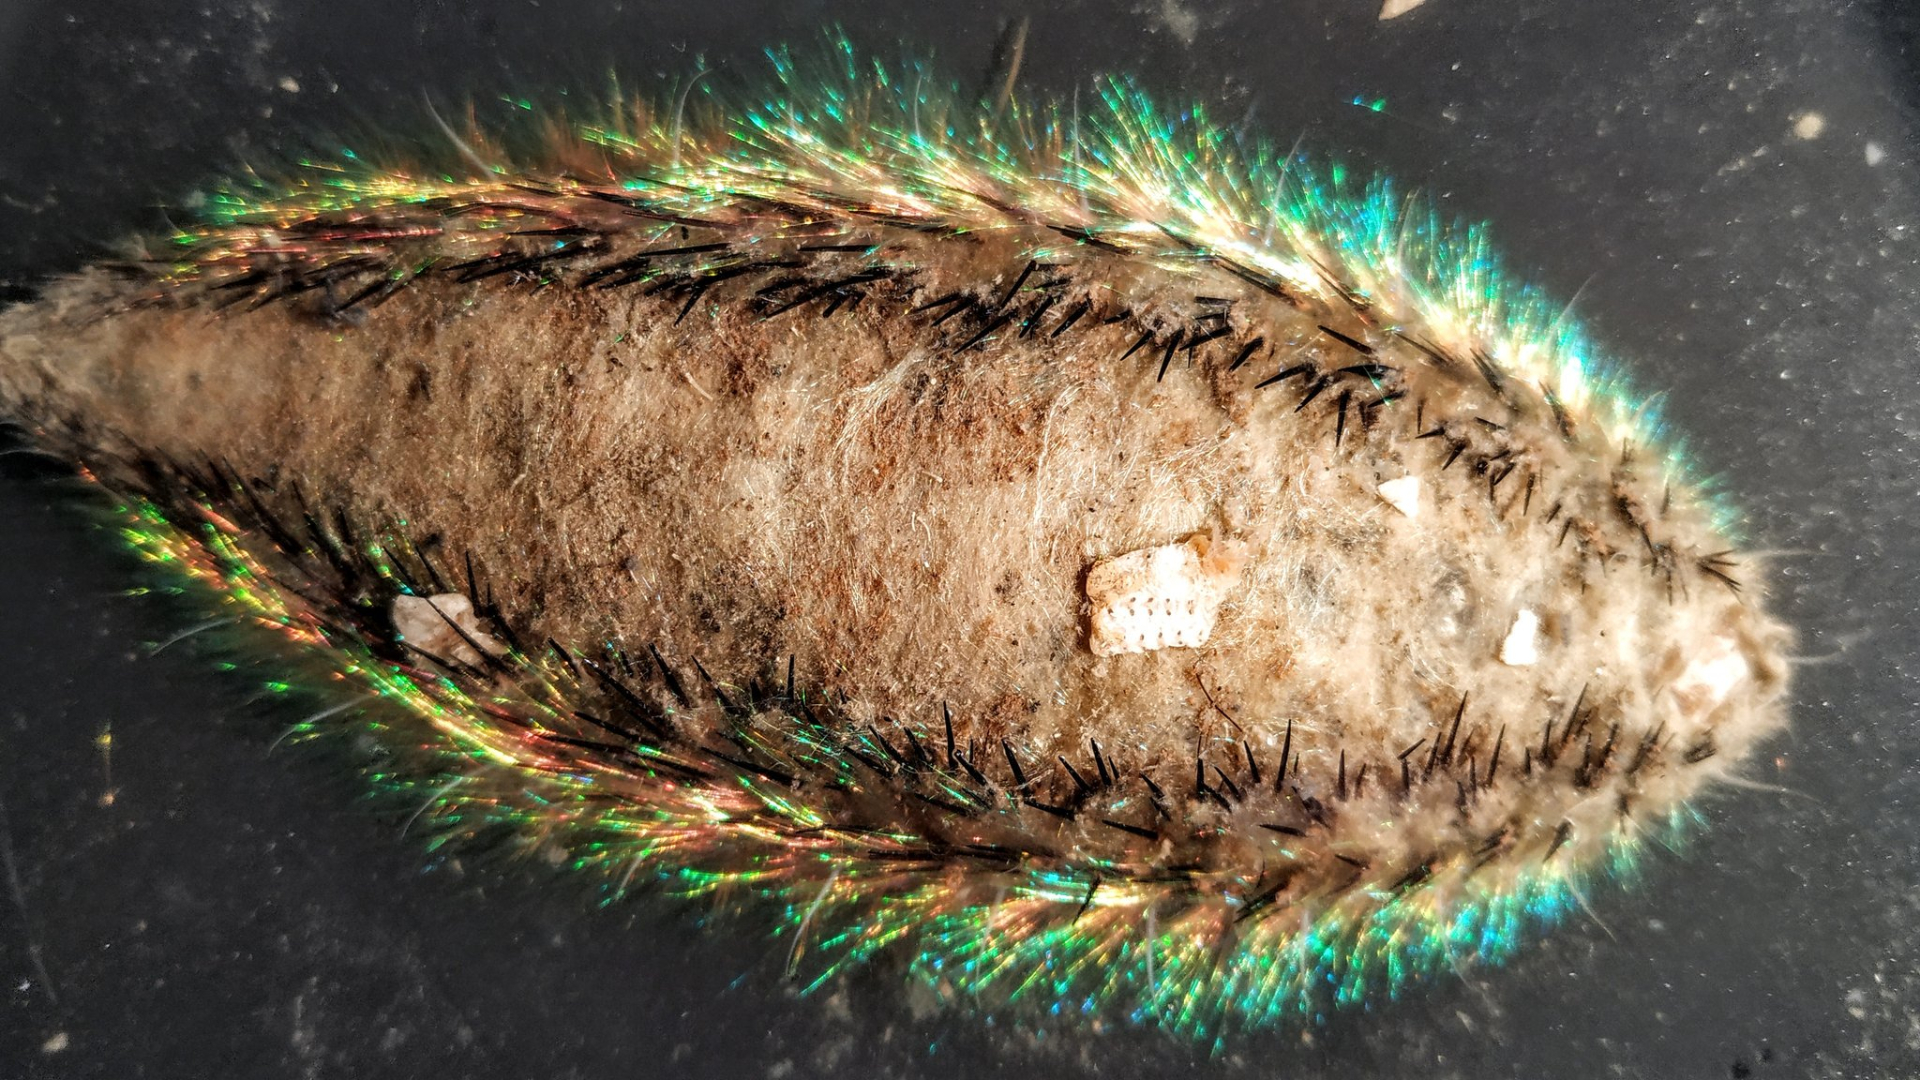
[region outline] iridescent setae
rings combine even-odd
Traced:
[[[308,726],[369,731],[386,748],[375,777],[446,843],[503,836],[603,874],[610,898],[645,884],[765,911],[809,986],[866,959],[895,954],[918,980],[994,1008],[1105,1013],[1209,1037],[1387,993],[1448,964],[1504,957],[1526,925],[1552,920],[1584,881],[1629,866],[1645,834],[1667,835],[1694,794],[1780,724],[1784,640],[1724,542],[1728,516],[1563,310],[1504,278],[1479,230],[1452,227],[1389,187],[1306,166],[1112,82],[1096,107],[973,109],[918,67],[895,72],[845,51],[804,74],[778,56],[770,97],[733,107],[705,80],[661,109],[628,101],[589,125],[558,120],[537,154],[508,154],[473,133],[450,168],[371,164],[350,153],[222,190],[202,223],[0,316],[0,399],[124,500],[128,542],[157,565],[204,582],[215,605],[299,641],[353,689]]]

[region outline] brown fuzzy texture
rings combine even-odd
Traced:
[[[1193,792],[1196,752],[1231,765],[1245,748],[1272,776],[1286,742],[1296,795],[1324,803],[1351,794],[1390,814],[1404,775],[1442,770],[1484,787],[1463,836],[1521,826],[1545,844],[1563,820],[1600,834],[1629,800],[1670,808],[1780,723],[1786,633],[1738,589],[1702,506],[1539,394],[1372,326],[1364,309],[1290,300],[1208,267],[1182,275],[1091,249],[1024,282],[1058,297],[1028,328],[1040,291],[1006,296],[1042,237],[1007,233],[974,240],[873,228],[886,263],[915,270],[865,286],[856,305],[825,295],[778,314],[748,302],[764,278],[724,284],[696,297],[555,283],[428,276],[348,320],[295,300],[216,312],[205,294],[89,274],[57,284],[41,303],[0,315],[0,402],[114,478],[119,459],[216,461],[292,501],[295,487],[372,532],[397,523],[475,561],[524,640],[620,641],[699,661],[722,682],[759,676],[790,655],[856,719],[936,725],[945,704],[965,745],[1013,744],[1044,762],[1098,741],[1122,774]],[[1206,645],[1100,658],[1089,651],[1086,573],[1097,561],[1199,535],[1217,536],[1245,558]],[[1343,816],[1327,846],[1404,867],[1444,838],[1379,826],[1371,812]],[[1539,616],[1539,663],[1505,666],[1501,646],[1523,609]],[[1422,484],[1417,517],[1390,507],[1378,485],[1408,475]],[[975,299],[963,318],[912,309],[955,292]],[[1528,782],[1542,758],[1575,758],[1553,782]],[[1723,649],[1747,674],[1718,682],[1710,665]],[[855,256],[825,256],[823,279],[867,265]],[[1265,342],[1237,372],[1228,364],[1253,337]],[[1184,342],[1222,325],[1229,331],[1193,351]],[[1092,306],[1056,336],[1078,300]]]

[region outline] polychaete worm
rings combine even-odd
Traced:
[[[511,149],[475,127],[435,166],[342,155],[223,187],[195,223],[51,285],[0,317],[0,404],[35,440],[112,494],[131,548],[262,643],[290,642],[323,708],[299,733],[357,732],[379,747],[367,771],[435,842],[521,844],[597,875],[606,891],[688,894],[757,912],[805,986],[882,958],[943,995],[990,1010],[1094,1012],[1197,1036],[1306,1020],[1471,961],[1499,961],[1597,879],[1621,872],[1783,723],[1788,633],[1764,608],[1764,576],[1732,539],[1734,517],[1572,318],[1500,269],[1482,229],[1455,226],[1391,186],[1278,152],[1113,80],[1094,104],[977,103],[921,67],[888,68],[841,44],[809,62],[779,51],[757,93],[705,78],[661,102],[623,100],[586,123],[556,116],[536,148]]]

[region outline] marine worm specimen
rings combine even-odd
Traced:
[[[216,610],[282,635],[336,678],[307,680],[332,703],[307,728],[364,732],[384,749],[368,770],[436,841],[539,849],[602,876],[607,892],[691,893],[757,912],[808,986],[875,958],[982,1010],[1095,1012],[1203,1037],[1315,1015],[1470,961],[1498,960],[1592,880],[1621,870],[1783,721],[1786,631],[1764,612],[1756,570],[1733,551],[1727,511],[1562,309],[1504,276],[1480,230],[1453,226],[1391,188],[1271,151],[1114,81],[1096,106],[974,105],[922,69],[889,70],[843,48],[811,67],[777,54],[763,94],[733,97],[712,80],[581,123],[556,116],[538,150],[509,151],[475,131],[450,166],[374,164],[350,153],[223,188],[200,222],[0,315],[0,403],[40,440],[121,499],[129,543],[164,572],[198,580]]]

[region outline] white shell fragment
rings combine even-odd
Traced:
[[[1376,490],[1380,498],[1409,519],[1418,518],[1421,507],[1421,493],[1420,482],[1417,477],[1410,475],[1379,484]]]
[[[1530,666],[1539,660],[1538,644],[1540,620],[1531,609],[1523,609],[1518,612],[1501,648],[1500,661],[1509,666]]]
[[[1378,17],[1381,21],[1390,20],[1405,14],[1420,6],[1426,0],[1385,0]]]
[[[1751,668],[1735,641],[1723,636],[1716,636],[1707,640],[1672,685],[1673,695],[1683,711],[1693,717],[1709,713],[1725,701],[1732,691],[1751,675]]]
[[[1239,582],[1245,559],[1245,545],[1234,540],[1216,541],[1202,534],[1177,544],[1133,551],[1093,565],[1086,578],[1086,594],[1091,610],[1089,648],[1097,657],[1143,652],[1170,647],[1196,647],[1207,643],[1223,600]]]
[[[461,593],[444,593],[425,598],[412,595],[400,595],[393,600],[391,615],[397,638],[436,658],[451,660],[477,667],[484,662],[475,646],[493,656],[503,656],[508,651],[501,643],[483,631],[470,599]]]

